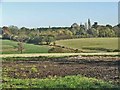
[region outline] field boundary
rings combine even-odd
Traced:
[[[105,53],[42,53],[40,54],[36,53],[24,54],[2,54],[1,53],[0,58],[13,57],[33,57],[46,56],[68,56],[77,55],[82,56],[83,55],[94,56],[92,55],[102,56],[106,55],[107,56],[112,56],[119,55],[119,52],[113,52],[107,53],[109,52]]]

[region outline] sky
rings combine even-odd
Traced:
[[[119,0],[0,0],[3,2],[119,2]]]
[[[91,23],[96,22],[96,21],[100,24],[110,24],[114,26],[115,25],[118,23],[118,3],[116,2],[2,2],[2,24],[0,25],[4,26],[8,26],[13,25],[20,27],[27,27],[31,28],[44,27],[53,26],[51,27],[66,26],[71,26],[71,24],[76,23],[80,24],[83,23],[87,22],[88,17],[91,21]]]

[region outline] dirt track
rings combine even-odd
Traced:
[[[34,54],[36,53],[30,54],[2,54],[1,53],[0,58],[11,57],[33,57],[46,56],[64,56],[77,55],[117,55],[120,53],[116,52],[112,52],[108,53],[46,53],[36,54],[38,53]]]

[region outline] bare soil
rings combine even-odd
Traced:
[[[3,77],[8,76],[6,77],[17,78],[22,78],[20,79],[29,78],[44,78],[52,76],[60,76],[73,75],[77,75],[79,74],[88,77],[93,77],[99,79],[105,80],[106,81],[110,81],[114,84],[119,84],[120,77],[119,76],[119,71],[118,67],[120,66],[120,58],[116,57],[97,57],[99,56],[93,57],[84,57],[76,56],[76,57],[52,58],[44,58],[46,59],[40,58],[33,58],[29,60],[25,60],[9,61],[4,61],[2,62],[3,72]]]

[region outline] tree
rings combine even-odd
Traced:
[[[22,55],[23,52],[24,47],[23,49],[23,43],[22,42],[18,42],[18,52],[19,50]]]
[[[74,35],[78,34],[75,32],[78,32],[80,30],[80,26],[76,23],[73,23],[71,26],[71,31],[73,34]]]
[[[3,33],[2,28],[1,26],[0,28],[0,34],[2,34]]]
[[[18,33],[17,37],[18,35],[17,41],[26,42],[29,40],[29,37],[27,33],[25,32],[27,32],[25,28],[21,28],[18,32]]]
[[[97,37],[99,34],[98,30],[94,29],[96,28],[90,28],[92,29],[88,30],[89,34],[90,34],[94,37]]]
[[[71,28],[78,28],[80,26],[76,23],[73,23],[71,26]]]
[[[31,38],[28,42],[28,43],[41,44],[42,44],[44,37],[45,36],[37,36],[33,38]]]
[[[119,37],[120,37],[120,24],[117,25],[113,27],[113,31],[114,31],[116,36]]]
[[[97,29],[98,25],[98,22],[94,22],[93,26],[92,24],[92,28],[93,28]]]
[[[105,27],[106,26],[100,26],[96,29],[99,31],[99,37],[105,37],[106,36]]]
[[[46,36],[44,40],[45,40],[46,44],[48,45],[56,39],[52,36]]]
[[[100,26],[97,28],[99,32],[99,37],[114,37],[115,35],[115,33],[112,28],[111,30],[109,27],[104,26]]]
[[[108,27],[107,26],[105,30],[106,34],[106,37],[114,37],[115,36],[115,32],[111,29]]]
[[[85,29],[87,29],[85,25],[80,25],[80,30],[79,31],[80,35],[85,35],[87,30]]]
[[[2,38],[5,39],[10,39],[11,35],[11,34],[8,27],[5,26],[1,28],[3,29],[2,32]]]
[[[18,30],[19,30],[17,26],[12,26],[14,25],[8,27],[8,28],[11,33],[11,34],[16,35],[18,34]]]
[[[109,28],[109,29],[113,29],[114,28],[110,25],[108,24],[105,26]]]

